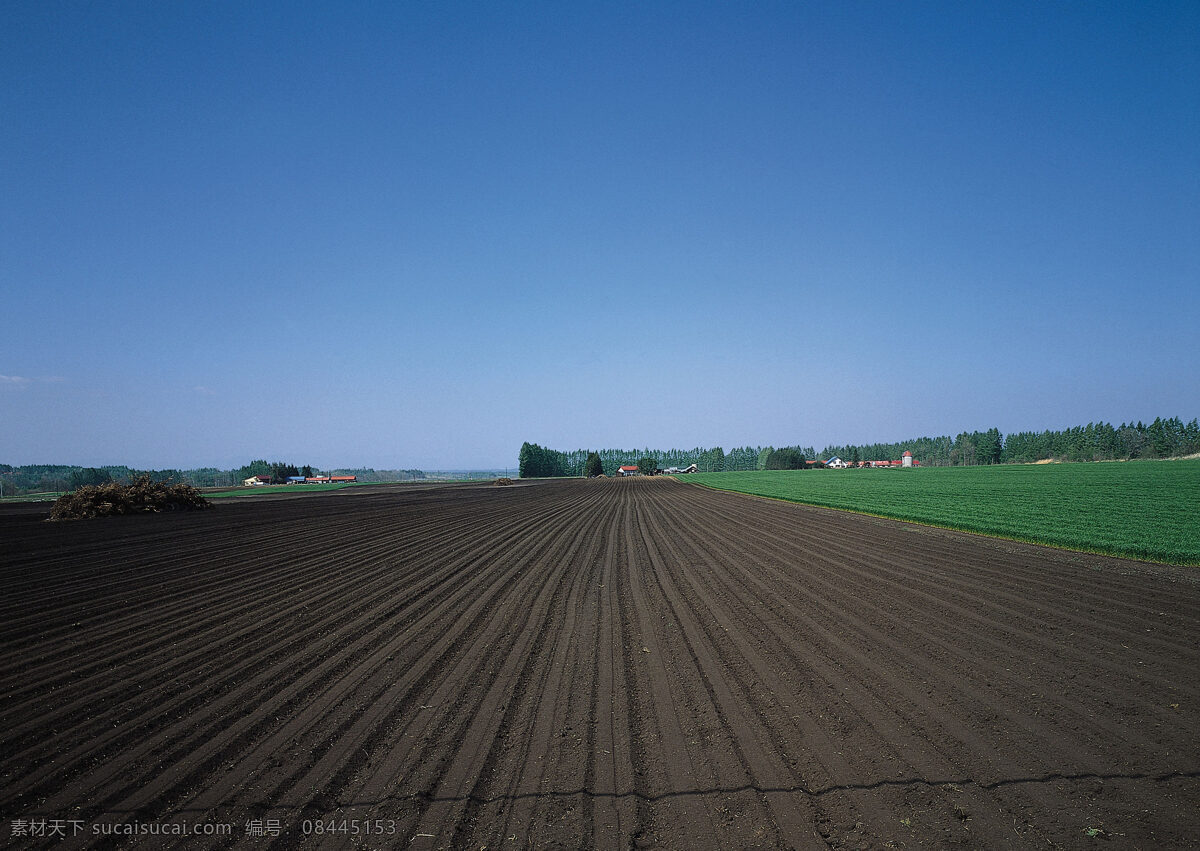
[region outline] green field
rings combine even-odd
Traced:
[[[273,485],[254,487],[244,487],[239,489],[203,494],[207,498],[218,498],[289,494],[290,493],[304,493],[337,490],[369,483],[348,483],[325,483],[281,485]]]
[[[25,493],[13,496],[8,494],[0,498],[0,502],[7,503],[56,501],[64,492],[48,492]]]
[[[681,479],[711,487],[814,505],[848,510],[1072,549],[1178,564],[1200,565],[1200,459],[1191,460],[893,469],[734,472],[693,474]]]
[[[248,497],[264,495],[315,493],[370,485],[391,484],[401,484],[419,486],[428,486],[461,483],[479,483],[487,480],[478,478],[460,479],[446,478],[448,479],[427,478],[418,480],[406,480],[399,482],[364,482],[275,485],[252,487],[244,487],[216,492],[204,492],[206,498],[219,498]]]

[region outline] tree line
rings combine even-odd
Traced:
[[[672,467],[685,468],[695,463],[700,471],[757,470],[760,447],[739,447],[726,452],[722,447],[705,448],[657,450],[648,448],[624,450],[616,449],[558,451],[527,442],[522,444],[519,454],[519,476],[523,478],[538,477],[576,477],[585,475],[590,456],[595,456],[604,475],[614,476],[621,466],[644,466],[647,461],[652,461],[657,469]]]
[[[858,445],[828,446],[821,453],[822,458],[840,457],[847,461],[897,459],[907,450],[925,466],[967,466],[1006,463],[1028,463],[1046,460],[1078,461],[1125,460],[1177,457],[1200,453],[1200,421],[1194,419],[1186,424],[1178,417],[1160,418],[1150,423],[1123,423],[1119,426],[1101,422],[1059,430],[1030,431],[1002,434],[996,427],[985,431],[963,432],[956,436],[924,437],[901,442]]]
[[[1007,435],[1005,442],[1004,458],[1013,461],[1033,461],[1051,458],[1074,461],[1179,457],[1200,452],[1200,422],[1196,419],[1184,424],[1178,417],[1157,418],[1151,423],[1122,423],[1118,428],[1106,423],[1090,423],[1061,431],[1023,432]]]
[[[0,495],[20,495],[33,493],[74,491],[85,485],[102,485],[112,483],[128,484],[146,475],[152,483],[164,483],[168,482],[194,484],[193,477],[204,479],[219,471],[197,470],[184,472],[176,469],[152,470],[141,470],[122,465],[94,467],[85,467],[69,465],[25,465],[17,466],[0,464]]]
[[[897,460],[908,450],[924,466],[968,466],[1007,463],[1026,463],[1044,460],[1083,461],[1179,457],[1200,452],[1200,421],[1159,417],[1151,423],[1122,423],[1119,427],[1102,422],[1055,431],[1003,433],[997,428],[961,433],[956,436],[921,437],[893,443],[828,445],[819,453],[812,447],[740,447],[725,452],[721,447],[680,450],[616,449],[558,451],[527,442],[520,447],[520,477],[576,477],[588,474],[590,456],[596,456],[602,474],[612,477],[622,465],[644,465],[648,458],[659,468],[685,468],[694,463],[701,472],[736,471],[771,469],[804,469],[807,462],[839,457],[848,462]]]
[[[559,451],[543,447],[535,443],[525,442],[519,451],[519,476],[523,478],[538,477],[575,477],[595,474],[597,464],[602,475],[615,476],[620,466],[637,466],[644,469],[652,462],[655,469],[686,468],[694,463],[700,472],[741,471],[772,468],[766,466],[771,453],[779,451],[771,447],[737,447],[726,452],[722,447],[658,450],[648,448]],[[804,449],[791,447],[809,459],[817,457],[812,447]]]
[[[255,476],[270,476],[273,482],[280,483],[290,476],[355,475],[360,482],[400,481],[425,478],[425,472],[417,469],[393,470],[376,470],[372,468],[340,468],[324,471],[307,464],[297,466],[289,462],[256,459],[238,468],[227,470],[210,467],[182,470],[176,469],[144,470],[121,465],[86,467],[67,465],[27,465],[17,466],[0,464],[0,496],[13,496],[47,492],[51,493],[73,491],[85,485],[128,484],[144,476],[154,483],[188,484],[198,488],[239,486],[245,479]]]

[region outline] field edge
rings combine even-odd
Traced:
[[[758,494],[731,488],[724,488],[698,481],[687,481],[672,477],[691,486],[747,497],[866,516],[975,535],[996,540],[1002,540],[1041,546],[1062,551],[1112,557],[1174,567],[1200,567],[1200,560],[1174,560],[1128,550],[1122,551],[1112,549],[1070,546],[1034,537],[1005,535],[963,525],[940,523],[893,514],[887,514],[826,504],[819,502],[800,499]]]

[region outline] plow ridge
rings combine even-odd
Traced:
[[[11,593],[1,601],[0,805],[4,819],[80,819],[103,822],[231,822],[232,836],[179,839],[177,847],[265,847],[241,829],[248,819],[277,819],[285,830],[271,847],[821,848],[938,846],[1091,848],[1098,832],[1128,847],[1187,847],[1200,831],[1200,763],[1194,733],[1200,721],[1200,583],[1193,569],[1146,565],[716,492],[666,480],[522,482],[520,487],[456,486],[240,501],[201,513],[67,524],[41,524],[28,512],[0,516],[6,538],[0,571]],[[301,825],[319,819],[386,823],[387,836],[305,835]],[[161,836],[129,843],[161,848]]]

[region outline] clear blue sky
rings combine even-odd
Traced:
[[[0,33],[0,461],[146,467],[237,466],[257,456],[318,465],[445,468],[513,465],[522,440],[562,449],[863,443],[996,427],[1005,432],[1200,413],[1200,3],[1005,3],[166,3],[9,3]]]

